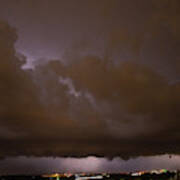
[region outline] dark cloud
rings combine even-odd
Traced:
[[[0,73],[1,84],[0,93],[0,124],[1,130],[0,137],[1,157],[24,155],[45,156],[85,156],[89,155],[106,156],[110,157],[118,155],[125,159],[133,156],[161,154],[166,153],[180,153],[179,138],[179,123],[180,87],[179,83],[172,83],[156,71],[146,65],[139,62],[128,61],[117,65],[106,55],[104,59],[93,55],[84,56],[72,55],[70,63],[65,65],[57,60],[53,60],[38,64],[32,71],[26,71],[21,68],[26,59],[22,56],[17,56],[14,48],[14,44],[17,39],[17,35],[16,30],[4,22],[0,22],[0,56],[1,60]]]
[[[139,0],[131,2],[126,0],[98,1],[78,1],[74,2],[56,1],[50,4],[48,0],[38,1],[30,0],[26,2],[19,0],[15,1],[1,0],[0,15],[18,28],[18,32],[5,22],[0,22],[0,145],[0,151],[1,157],[18,156],[24,155],[30,157],[37,157],[74,156],[78,157],[90,155],[111,157],[118,156],[127,160],[132,157],[169,153],[179,154],[179,108],[180,99],[179,92],[180,88],[179,79],[180,73],[179,52],[179,39],[179,1],[153,0],[146,2]],[[41,162],[37,165],[33,163],[28,164],[28,160],[21,160],[27,162],[26,167],[21,164],[14,170],[14,163],[6,161],[1,162],[6,166],[1,168],[1,172],[17,172],[18,169],[28,172],[29,169],[35,172],[42,167]],[[17,49],[26,52],[34,57],[44,56],[45,57],[35,62],[32,70],[22,70],[28,58],[15,51],[15,44]],[[60,60],[52,60],[47,57],[53,54],[62,54],[63,47],[66,51]],[[105,163],[101,164],[108,170],[110,166]],[[49,170],[45,162],[43,169]],[[134,168],[134,164],[127,167]],[[116,169],[114,164],[112,169]]]

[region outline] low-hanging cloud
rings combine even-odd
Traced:
[[[120,156],[123,158],[129,158],[133,156],[162,154],[167,153],[180,153],[179,135],[179,127],[180,85],[177,80],[180,70],[176,56],[170,61],[167,57],[166,62],[159,58],[158,65],[154,67],[154,59],[149,63],[144,60],[140,57],[153,47],[153,43],[149,40],[146,44],[146,35],[150,33],[149,39],[164,38],[164,34],[160,35],[161,27],[155,26],[164,19],[168,22],[175,18],[167,29],[171,31],[172,46],[177,48],[169,50],[170,56],[178,50],[175,41],[179,42],[179,37],[175,25],[177,21],[176,14],[169,16],[165,14],[171,14],[172,10],[166,11],[166,2],[164,8],[158,16],[148,16],[149,21],[144,24],[145,29],[142,33],[138,31],[134,34],[116,27],[109,31],[104,56],[100,56],[74,53],[70,51],[66,65],[58,60],[53,60],[38,64],[31,70],[23,70],[22,67],[26,60],[24,56],[18,57],[14,45],[18,37],[16,30],[4,22],[0,22],[0,135],[0,153],[2,157],[23,155],[30,156],[83,156],[92,155],[113,157],[114,156]],[[119,61],[117,52],[124,47],[130,51],[135,60]],[[171,81],[165,76],[166,70],[162,72],[155,69],[161,64],[163,65],[169,63]],[[112,10],[108,8],[102,11],[102,16],[106,17]],[[155,1],[151,1],[152,5],[158,7],[158,5]],[[114,53],[116,57],[118,64],[112,57]],[[163,48],[157,56],[162,56]],[[175,74],[171,73],[174,68],[176,70]]]

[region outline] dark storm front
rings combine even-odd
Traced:
[[[149,170],[166,168],[171,170],[180,168],[180,92],[180,0],[62,0],[0,0],[0,176],[0,180],[23,179],[29,180],[44,179],[50,180],[73,179],[167,179],[178,179],[178,172],[156,171],[149,172]],[[42,175],[40,174],[54,172],[92,172],[96,173],[105,172],[111,173],[120,172],[136,172],[128,174],[64,174]],[[17,174],[30,175],[30,176],[8,176]],[[148,170],[145,172],[138,172],[140,170]],[[31,176],[36,174],[41,176]]]
[[[180,180],[180,171],[176,171],[156,170],[152,170],[154,171],[146,172],[140,172],[130,173],[110,174],[106,173],[96,174],[85,173],[77,174],[66,173],[60,174],[58,173],[54,174],[34,176],[28,175],[25,176],[21,175],[17,175],[9,176],[11,175],[4,176],[0,176],[0,180],[67,180],[87,180],[91,179],[118,180]]]

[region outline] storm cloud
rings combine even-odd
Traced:
[[[25,69],[21,68],[27,63],[27,57],[17,52],[14,45],[18,39],[18,31],[6,22],[0,21],[0,148],[1,157],[16,156],[75,156],[79,157],[91,155],[111,157],[118,156],[127,159],[131,157],[162,154],[166,153],[175,154],[180,154],[180,145],[179,122],[180,114],[179,110],[180,104],[180,82],[179,45],[180,41],[179,30],[179,1],[151,1],[146,5],[141,1],[137,1],[136,5],[132,2],[126,1],[106,1],[102,9],[101,4],[97,3],[94,17],[99,17],[90,23],[80,17],[78,28],[84,32],[88,29],[81,29],[81,24],[92,23],[91,32],[83,41],[77,40],[73,34],[74,41],[71,47],[67,48],[61,59],[36,60],[32,69]],[[97,32],[103,32],[98,44],[89,37],[97,37]],[[95,1],[87,1],[90,9],[95,7]],[[125,11],[123,7],[130,8],[129,12]],[[120,17],[119,23],[108,24],[113,21],[117,22]],[[81,8],[80,14],[86,12]],[[132,23],[133,16],[137,21]],[[71,18],[72,14],[64,17]],[[123,21],[123,16],[127,18]],[[97,22],[101,22],[99,27]]]

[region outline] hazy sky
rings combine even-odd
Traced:
[[[180,156],[173,156],[170,160],[168,155],[163,155],[161,156],[140,157],[132,159],[125,161],[117,157],[110,161],[105,158],[99,158],[92,156],[84,158],[74,158],[70,157],[66,158],[54,158],[48,157],[50,158],[44,157],[38,158],[32,157],[28,158],[23,156],[16,158],[8,158],[5,160],[0,161],[0,167],[1,165],[0,173],[5,174],[35,174],[33,175],[39,174],[43,174],[59,172],[69,172],[73,173],[86,172],[91,172],[95,173],[104,172],[115,172],[113,173],[122,172],[131,172],[157,169],[161,168],[166,169],[173,170],[180,166]]]
[[[116,168],[114,161],[121,167],[122,160],[115,160],[111,163],[105,158],[109,158],[118,156],[128,161],[126,168],[120,170],[136,169],[136,163],[146,164],[150,169],[149,160],[156,164],[156,155],[169,154],[180,154],[180,134],[179,130],[180,106],[180,12],[180,0],[104,0],[100,1],[94,0],[0,0],[0,130],[0,156],[8,159],[1,161],[0,170],[7,166],[7,172],[11,172],[12,163],[21,161],[25,163],[32,160],[31,166],[36,168],[37,161],[41,163],[41,158],[48,158],[54,168],[57,160],[53,160],[53,157],[74,157],[99,156],[104,158],[97,160],[112,171]],[[168,161],[168,156],[158,156],[160,162]],[[176,168],[180,165],[168,164],[170,168]],[[137,160],[131,159],[140,156],[152,156],[141,158]],[[162,168],[163,163],[159,163],[156,167]],[[17,172],[22,168],[18,167],[14,170]],[[178,163],[179,163],[179,156],[175,156]],[[60,159],[61,164],[67,161]],[[67,167],[62,165],[62,170]],[[83,161],[89,162],[88,158]],[[71,171],[72,166],[68,166]]]

